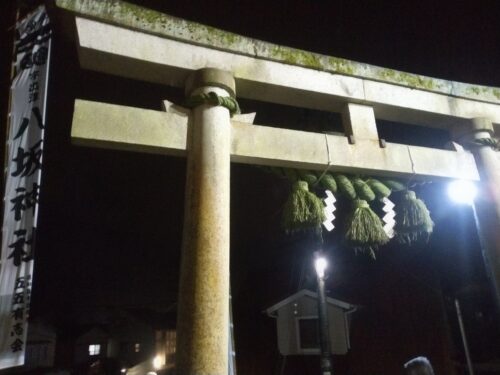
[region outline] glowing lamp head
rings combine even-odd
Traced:
[[[318,276],[319,277],[324,277],[326,268],[328,267],[328,263],[326,259],[323,257],[317,257],[315,260],[315,269]]]
[[[153,366],[156,370],[161,369],[163,363],[162,359],[160,355],[156,355],[153,360]]]
[[[477,194],[477,190],[476,186],[473,182],[464,180],[456,180],[449,183],[448,188],[448,194],[451,200],[456,203],[463,204],[467,204],[471,205],[473,202]]]

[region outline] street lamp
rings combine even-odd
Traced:
[[[318,252],[315,252],[315,261],[314,263],[317,277],[318,297],[318,321],[319,329],[320,356],[321,375],[331,375],[332,373],[331,355],[327,308],[325,290],[325,271],[328,266],[328,263],[325,257]]]
[[[162,356],[158,354],[158,355],[155,356],[152,362],[153,364],[154,369],[156,369],[157,370],[162,368],[163,363]]]
[[[477,194],[477,187],[473,182],[464,180],[454,180],[448,184],[448,195],[452,201],[461,204],[467,204],[472,205],[475,198]]]
[[[315,269],[318,277],[324,278],[326,268],[328,267],[328,263],[326,259],[324,257],[318,256],[315,260]]]

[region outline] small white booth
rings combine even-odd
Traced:
[[[320,355],[318,333],[317,293],[304,289],[270,307],[266,311],[270,317],[276,318],[279,350],[282,355]],[[327,298],[327,310],[329,325],[329,334],[331,342],[331,352],[338,355],[346,354],[350,347],[349,333],[350,323],[350,316],[357,308],[356,306],[333,298]]]

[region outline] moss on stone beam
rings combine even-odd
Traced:
[[[104,22],[184,42],[267,60],[333,73],[357,77],[364,79],[380,81],[412,88],[440,93],[445,95],[495,103],[500,103],[500,88],[481,86],[443,80],[399,71],[351,61],[346,59],[328,56],[273,44],[245,37],[209,26],[185,20],[119,0],[56,0],[56,5],[60,8],[73,12],[87,18],[91,18]]]
[[[61,8],[84,16],[105,22],[145,32],[202,45],[208,45],[216,48],[225,49],[229,47],[239,45],[242,37],[236,34],[224,31],[216,28],[185,20],[122,1],[114,0],[56,0],[56,5]]]
[[[487,96],[491,96],[492,95],[496,98],[500,100],[500,89],[492,87],[470,85],[466,88],[466,94],[470,96],[483,97],[487,95]]]
[[[381,80],[393,82],[416,88],[424,89],[431,91],[438,91],[443,88],[443,83],[439,80],[427,77],[403,72],[390,69],[378,69],[377,73]]]

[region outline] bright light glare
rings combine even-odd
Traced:
[[[456,180],[449,183],[448,188],[448,194],[451,200],[456,203],[463,204],[467,204],[471,205],[477,194],[477,189],[474,183],[470,181],[460,180]]]
[[[153,361],[153,365],[155,369],[160,369],[162,366],[162,359],[160,355],[158,355],[154,357]]]
[[[122,368],[121,371],[121,373],[126,373],[127,371],[127,369],[126,368]]]
[[[326,268],[328,267],[328,264],[327,260],[323,257],[319,257],[315,259],[315,267],[318,277],[324,277]]]

